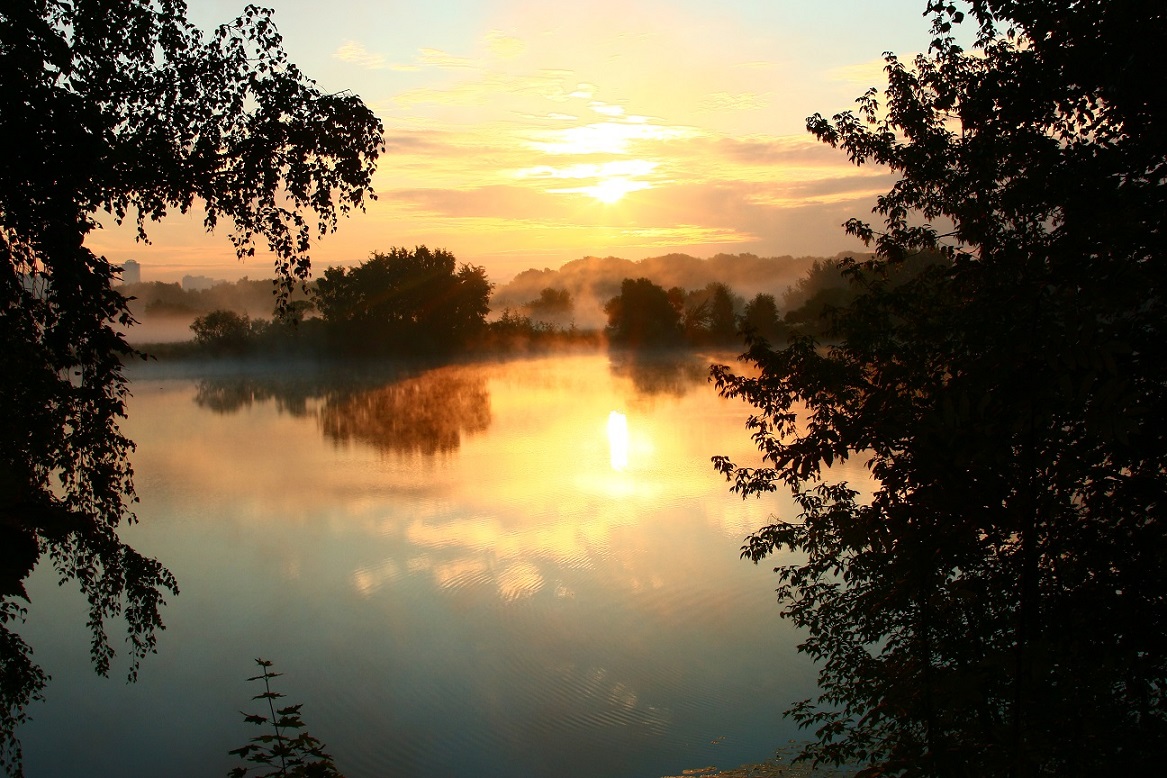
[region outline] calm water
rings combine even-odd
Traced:
[[[798,733],[780,715],[786,705],[813,692],[813,669],[794,651],[799,636],[777,618],[773,573],[738,559],[742,537],[788,504],[781,499],[743,501],[732,495],[708,463],[713,453],[756,462],[744,425],[747,407],[720,398],[705,380],[707,357],[668,362],[590,354],[449,367],[406,374],[368,367],[339,378],[312,370],[167,377],[154,368],[135,374],[127,431],[135,441],[140,523],[124,533],[131,543],[170,566],[183,591],[164,611],[167,627],[136,685],[124,684],[124,660],[107,680],[88,669],[84,601],[42,568],[32,576],[30,619],[22,630],[53,680],[22,734],[28,776],[223,776],[235,762],[226,753],[255,734],[238,712],[254,710],[253,657],[268,657],[285,676],[277,682],[349,776],[662,776],[709,765],[728,767],[764,759]]]

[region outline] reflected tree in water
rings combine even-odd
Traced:
[[[338,442],[358,441],[391,453],[432,455],[452,452],[458,449],[464,436],[486,431],[491,422],[490,400],[484,377],[481,372],[472,368],[448,367],[427,372],[422,375],[363,392],[327,397],[319,411],[320,426],[326,436]]]
[[[328,391],[318,381],[246,376],[229,378],[202,379],[197,382],[194,403],[216,413],[234,413],[259,403],[270,401],[275,403],[278,410],[294,417],[303,417],[312,412],[308,404]]]
[[[654,353],[650,352],[626,351],[613,356],[609,366],[612,375],[630,380],[638,395],[649,397],[660,395],[683,397],[695,388],[707,386],[709,362],[690,353],[681,351]]]
[[[255,376],[200,380],[195,397],[196,404],[218,413],[233,413],[258,403],[273,402],[280,411],[298,417],[316,415],[323,435],[336,442],[358,441],[389,453],[432,455],[457,451],[464,437],[487,430],[491,422],[490,398],[483,369],[471,366],[444,366],[409,376],[362,375],[346,370],[343,375]]]
[[[133,520],[132,443],[119,430],[129,393],[121,362],[135,354],[123,337],[132,322],[126,299],[113,286],[120,271],[84,245],[103,210],[116,222],[132,219],[144,240],[146,223],[201,204],[208,230],[224,223],[241,258],[265,246],[272,254],[284,293],[308,276],[310,239],[335,228],[339,215],[363,207],[382,142],[381,122],[351,93],[325,94],[288,61],[269,12],[249,6],[240,18],[206,36],[188,22],[180,0],[8,0],[0,5],[0,132],[10,151],[0,156],[0,349],[6,361],[0,375],[0,683],[0,768],[19,774],[22,754],[14,732],[48,680],[31,659],[32,648],[16,632],[28,594],[22,582],[40,559],[48,560],[61,583],[76,585],[87,600],[93,666],[106,675],[116,654],[106,631],[110,619],[124,619],[132,680],[144,655],[154,652],[164,594],[178,592],[175,580],[159,562],[144,557],[119,539],[118,525]]]

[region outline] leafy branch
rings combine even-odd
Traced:
[[[264,691],[251,699],[266,701],[271,716],[241,712],[246,722],[262,728],[262,733],[251,738],[249,743],[228,752],[247,763],[233,768],[229,773],[229,778],[244,778],[252,774],[257,778],[343,778],[322,742],[307,732],[300,714],[302,703],[278,708],[275,702],[286,695],[272,690],[271,680],[283,674],[271,671],[272,662],[258,657],[255,662],[261,667],[261,674],[248,679],[248,681],[263,681]]]

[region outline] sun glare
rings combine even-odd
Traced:
[[[607,429],[610,451],[610,458],[611,468],[619,473],[628,468],[629,433],[625,414],[613,410],[609,415]]]
[[[633,180],[625,178],[611,178],[599,182],[593,186],[570,190],[588,195],[606,204],[612,204],[618,201],[630,192],[646,189],[652,186],[646,182]]]
[[[561,179],[574,180],[593,179],[594,183],[583,186],[553,188],[546,191],[557,194],[582,194],[607,204],[615,203],[630,192],[652,188],[652,184],[640,178],[651,175],[659,163],[654,161],[638,159],[609,161],[601,163],[584,163],[558,167],[542,165],[520,170],[514,174],[517,179]]]

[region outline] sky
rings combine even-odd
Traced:
[[[553,268],[587,255],[640,259],[679,251],[703,258],[719,253],[826,256],[862,246],[839,226],[849,217],[868,217],[875,198],[893,181],[885,168],[852,166],[842,152],[815,141],[804,129],[807,116],[845,111],[868,86],[883,86],[883,51],[909,58],[930,40],[924,0],[835,0],[829,3],[800,0],[592,0],[580,4],[546,0],[329,0],[268,0],[291,60],[328,92],[350,90],[360,96],[384,122],[387,147],[373,181],[378,199],[312,248],[313,266],[352,265],[393,246],[446,248],[461,261],[483,266],[497,284],[530,267]],[[271,276],[270,256],[237,261],[225,230],[206,236],[198,209],[190,215],[175,214],[149,229],[151,245],[135,243],[133,231],[105,219],[86,244],[115,263],[137,258],[145,281],[175,281],[187,273],[228,280]],[[208,31],[240,14],[242,0],[190,0],[190,21]]]

